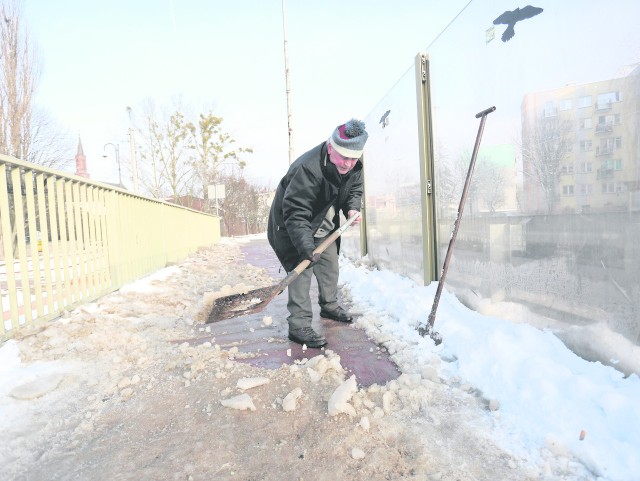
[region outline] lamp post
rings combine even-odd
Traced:
[[[128,113],[130,125],[129,130],[130,148],[131,162],[133,178],[133,184],[134,192],[138,193],[138,179],[137,166],[135,144],[134,131],[133,127],[131,114],[133,109],[127,105],[126,109]]]
[[[114,148],[115,153],[115,157],[118,167],[119,182],[119,186],[122,187],[123,186],[122,182],[121,171],[121,166],[119,154],[119,146],[115,144],[111,143],[106,143],[103,148],[103,152],[105,151],[107,146],[110,146]],[[105,159],[108,156],[105,154],[102,155]]]
[[[284,50],[285,72],[286,91],[287,111],[288,130],[289,152],[289,165],[291,165],[295,160],[293,145],[292,109],[291,102],[291,96],[290,73],[288,53],[288,45],[286,23],[285,0],[282,0],[283,33],[284,41]]]

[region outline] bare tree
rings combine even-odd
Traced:
[[[438,203],[441,211],[440,215],[443,220],[449,210],[456,210],[455,203],[462,189],[459,179],[454,175],[452,163],[447,148],[441,141],[437,141],[435,152],[435,163],[437,170],[437,177],[435,186],[438,198]]]
[[[0,152],[24,160],[50,167],[64,167],[73,161],[73,156],[69,155],[73,146],[68,137],[63,134],[47,113],[34,107],[33,100],[40,72],[38,58],[23,21],[21,9],[17,0],[0,0],[0,12],[2,16],[0,20]]]
[[[190,122],[179,108],[167,117],[160,116],[149,102],[144,108],[144,125],[137,130],[141,133],[140,154],[141,163],[140,176],[142,184],[153,196],[172,200],[188,207],[199,208],[202,199],[202,210],[209,211],[208,186],[217,183],[225,185],[225,198],[220,206],[226,233],[234,236],[263,231],[268,212],[266,202],[269,193],[262,193],[238,174],[246,164],[243,155],[252,153],[252,149],[235,146],[235,141],[222,127],[223,119],[210,112],[199,115],[197,122]],[[232,167],[232,174],[225,173],[227,165]]]
[[[484,205],[491,213],[495,213],[499,207],[504,204],[505,196],[505,190],[507,186],[507,182],[504,173],[504,169],[497,165],[488,157],[481,157],[478,164],[477,181],[479,189],[478,196],[483,201]]]
[[[31,138],[31,104],[35,87],[36,61],[26,29],[22,27],[21,13],[16,1],[8,0],[3,0],[0,6],[2,17],[0,21],[0,46],[1,72],[0,81],[1,123],[2,133],[1,144],[3,153],[19,158],[24,159],[28,157]]]
[[[532,126],[523,130],[522,143],[523,168],[526,182],[530,179],[543,194],[546,204],[547,213],[552,213],[559,195],[558,188],[558,182],[562,167],[562,162],[571,150],[572,140],[570,135],[571,129],[571,122],[561,120],[557,117],[550,117],[541,119]]]
[[[258,232],[264,228],[264,220],[268,214],[268,207],[261,197],[259,189],[257,187],[250,184],[241,176],[230,175],[220,176],[220,181],[225,184],[226,197],[222,203],[222,213],[225,229],[228,235],[244,235]]]
[[[193,148],[195,152],[194,165],[195,174],[204,199],[205,206],[209,206],[208,195],[208,185],[215,184],[220,174],[220,167],[224,164],[230,163],[243,169],[247,163],[241,158],[242,154],[253,153],[252,149],[239,147],[231,148],[236,141],[222,129],[223,119],[210,112],[206,114],[200,114],[197,124],[189,124],[190,135]]]
[[[32,113],[31,130],[31,144],[29,147],[27,156],[24,160],[46,167],[60,169],[64,169],[73,165],[75,161],[74,153],[74,145],[77,140],[74,136],[70,136],[47,112],[42,109],[35,107]]]
[[[136,128],[141,135],[140,150],[141,167],[140,178],[142,184],[149,193],[155,197],[160,198],[190,196],[204,199],[204,208],[208,211],[208,186],[215,183],[221,174],[221,166],[230,164],[242,170],[246,164],[241,155],[253,152],[250,148],[235,147],[235,140],[221,128],[223,119],[210,113],[200,114],[197,122],[191,122],[179,106],[170,116],[159,114],[151,101],[142,107],[144,114],[143,125]]]
[[[181,112],[177,111],[170,116],[162,137],[163,141],[163,147],[160,152],[160,160],[162,168],[162,173],[168,184],[171,196],[176,199],[185,194],[190,190],[193,173],[189,166],[189,146],[187,137],[189,130],[189,125],[185,120],[184,116]]]
[[[186,121],[183,113],[176,109],[168,118],[164,118],[156,112],[152,105],[148,105],[145,109],[144,126],[139,130],[142,135],[142,141],[140,146],[142,166],[139,175],[142,184],[151,195],[157,198],[165,198],[170,197],[175,200],[193,192],[193,184],[194,174],[192,168],[192,148],[189,137],[190,123]]]
[[[141,135],[141,140],[139,143],[140,151],[139,180],[142,185],[149,194],[156,198],[168,197],[165,180],[162,174],[162,170],[160,159],[162,148],[162,136],[160,129],[159,121],[156,114],[155,105],[149,100],[142,108],[144,115],[142,127],[138,129]]]
[[[480,155],[476,162],[468,193],[469,215],[478,210],[481,206],[493,213],[504,203],[506,181],[503,169],[494,163],[488,155]],[[440,203],[444,209],[457,209],[462,191],[468,172],[471,155],[471,149],[465,149],[460,154],[455,162],[439,162],[438,195]]]

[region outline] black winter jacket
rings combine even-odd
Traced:
[[[315,246],[313,236],[322,223],[331,205],[335,207],[336,214],[333,220],[336,230],[340,226],[339,213],[341,209],[346,218],[349,209],[360,211],[363,183],[362,161],[360,159],[351,171],[343,175],[339,174],[336,167],[329,160],[325,142],[319,145],[301,156],[293,163],[278,185],[270,211],[267,234],[269,242],[286,271],[291,272],[303,259],[311,259]]]

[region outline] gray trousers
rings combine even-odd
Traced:
[[[339,275],[339,268],[337,246],[335,241],[324,251],[316,264],[302,272],[288,287],[288,302],[287,307],[290,314],[287,318],[290,328],[294,329],[311,326],[312,322],[312,305],[310,295],[312,273],[316,277],[318,284],[318,303],[322,309],[334,309],[338,308],[337,295],[337,286]],[[322,242],[325,238],[315,238],[316,247]]]

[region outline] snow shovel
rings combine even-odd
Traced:
[[[442,335],[434,330],[434,325],[436,312],[448,269],[449,262],[451,257],[465,203],[481,140],[487,115],[495,111],[497,107],[493,106],[476,114],[475,118],[481,118],[480,124],[462,194],[452,234],[450,239],[437,289],[431,311],[426,326],[419,325],[417,329],[422,338],[427,334],[434,341],[435,345],[439,345],[442,341]]]
[[[274,285],[256,289],[243,293],[235,294],[216,299],[205,323],[211,323],[258,312],[262,310],[278,295],[300,275],[309,265],[312,261],[305,259],[281,281]],[[347,220],[342,226],[327,237],[312,253],[317,254],[324,252],[328,246],[332,244],[354,221],[360,217],[360,213],[357,213]]]

